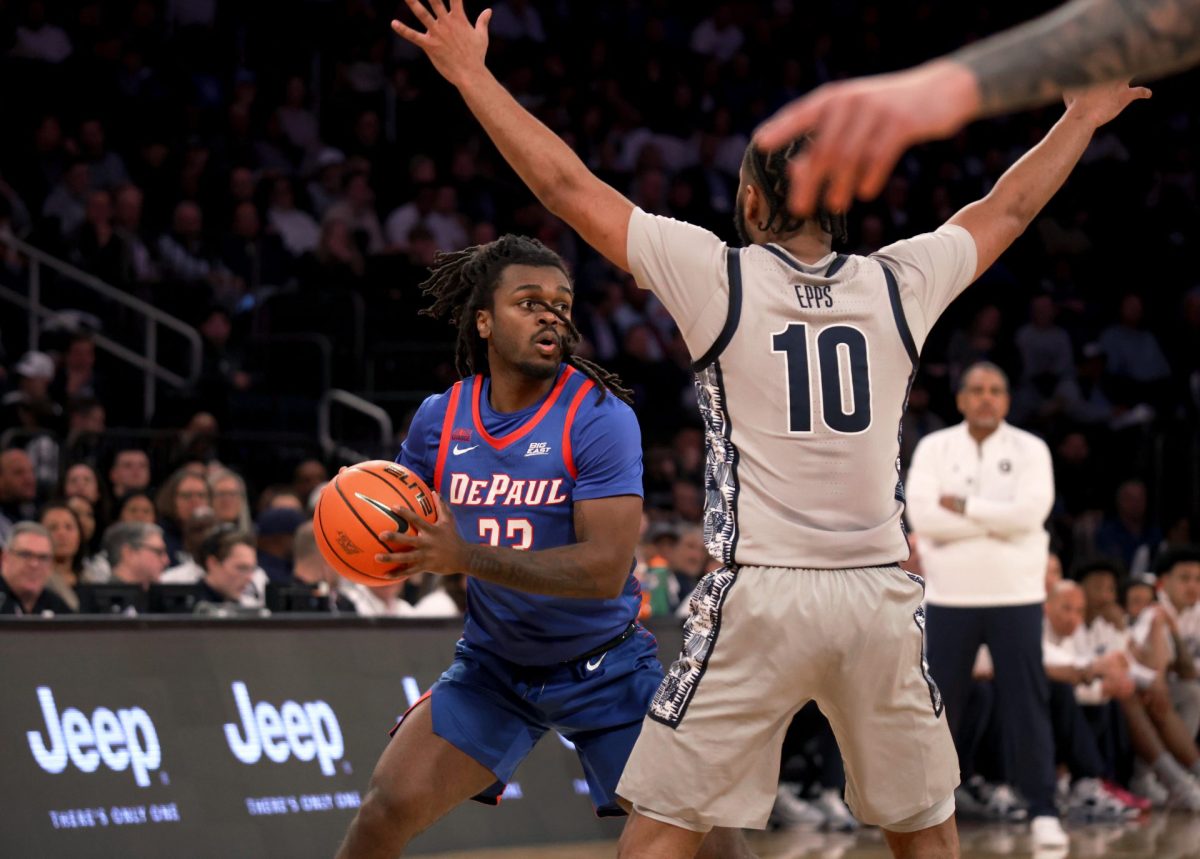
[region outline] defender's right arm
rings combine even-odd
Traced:
[[[395,32],[424,51],[441,75],[457,88],[469,108],[514,171],[547,209],[568,223],[591,246],[622,270],[628,271],[627,242],[629,222],[635,207],[628,199],[594,175],[564,141],[520,105],[487,68],[484,61],[488,43],[487,26],[492,13],[486,9],[472,26],[466,17],[461,0],[430,0],[432,11],[417,0],[405,0],[426,31],[421,32],[394,20],[391,25]]]
[[[797,215],[808,216],[819,201],[835,211],[846,207],[854,195],[867,200],[879,194],[899,156],[912,144],[949,137],[973,119],[1046,104],[1066,90],[1135,77],[1147,79],[1188,68],[1200,61],[1200,0],[1075,0],[1036,19],[967,46],[952,54],[900,72],[829,83],[785,106],[760,129],[755,140],[766,149],[775,149],[801,134],[812,133],[817,142],[793,164],[790,206]]]

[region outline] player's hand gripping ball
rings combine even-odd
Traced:
[[[392,506],[408,507],[418,516],[431,523],[438,519],[433,493],[421,479],[407,469],[393,462],[375,460],[357,464],[342,471],[323,489],[314,512],[314,532],[318,547],[327,562],[344,578],[370,586],[388,584],[404,573],[405,567],[376,561],[376,554],[407,551],[378,538],[381,532],[405,533],[410,525],[391,511]]]

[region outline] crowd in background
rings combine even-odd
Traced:
[[[364,394],[390,410],[398,427],[423,395],[453,381],[448,328],[416,314],[426,302],[418,287],[434,255],[515,231],[537,236],[572,264],[578,291],[576,314],[589,355],[622,375],[634,387],[646,440],[650,506],[694,519],[700,443],[688,356],[677,330],[656,300],[602,261],[535,203],[489,145],[449,87],[386,24],[401,8],[358,0],[241,6],[200,0],[82,3],[67,12],[34,0],[6,6],[0,16],[4,74],[25,84],[5,104],[11,132],[0,144],[0,227],[195,325],[204,343],[200,380],[187,390],[162,389],[151,425],[176,430],[204,410],[224,432],[290,430],[315,424],[315,402],[325,382]],[[994,360],[1013,377],[1012,422],[1043,435],[1054,450],[1059,486],[1052,526],[1067,566],[1098,551],[1145,570],[1162,537],[1185,541],[1196,525],[1198,452],[1193,428],[1200,398],[1200,281],[1194,273],[1197,126],[1186,77],[1158,85],[1156,97],[1100,132],[1078,170],[1024,239],[957,302],[930,334],[904,425],[903,460],[922,436],[957,419],[953,394],[963,368],[978,359]],[[677,4],[648,0],[593,5],[509,0],[496,4],[489,63],[519,99],[567,139],[594,170],[648,211],[684,218],[732,239],[731,216],[740,159],[754,124],[789,99],[832,77],[895,67],[1020,18],[1038,4],[947,13],[948,2],[848,3],[817,9],[789,2]],[[36,356],[29,356],[24,314],[5,312],[0,330],[8,422],[63,435],[105,410],[109,428],[141,424],[139,377],[87,341],[91,329],[137,348],[145,333],[131,313],[46,275],[42,287],[47,303],[65,311],[49,321]],[[937,225],[988,190],[1003,169],[1039,138],[1058,111],[1050,109],[974,126],[946,143],[921,148],[904,159],[880,199],[851,210],[848,251],[864,252]],[[8,250],[0,266],[0,287],[28,289],[28,260]],[[324,338],[328,363],[296,342]],[[51,376],[48,399],[29,392]],[[894,26],[911,37],[884,38]]]
[[[585,351],[633,387],[645,438],[646,531],[639,558],[648,615],[679,613],[696,578],[711,566],[700,537],[704,447],[684,341],[657,300],[600,259],[532,199],[481,134],[451,89],[387,25],[405,4],[347,0],[237,4],[205,0],[95,0],[62,7],[33,0],[0,5],[0,72],[7,81],[0,155],[0,228],[193,325],[204,343],[199,381],[182,391],[161,386],[156,411],[144,427],[140,378],[97,346],[98,334],[140,350],[145,330],[130,311],[46,273],[42,300],[58,309],[32,350],[24,315],[0,298],[0,529],[37,546],[7,560],[48,571],[44,608],[79,609],[76,585],[168,583],[194,590],[178,606],[223,605],[254,611],[268,604],[370,614],[453,613],[462,608],[461,582],[406,581],[380,593],[344,588],[317,559],[304,514],[338,457],[292,442],[253,447],[246,434],[312,434],[321,378],[388,407],[401,431],[418,399],[454,381],[449,329],[417,315],[425,300],[418,287],[435,255],[516,231],[538,237],[572,265]],[[1001,365],[1011,378],[1011,422],[1045,438],[1054,456],[1053,548],[1068,572],[1097,557],[1110,559],[1121,589],[1146,580],[1168,545],[1194,542],[1200,522],[1200,278],[1195,270],[1198,136],[1193,75],[1158,84],[1155,97],[1099,133],[1073,177],[1019,243],[949,310],[927,341],[902,428],[903,465],[922,436],[958,421],[953,395],[964,368],[981,359]],[[1042,5],[848,2],[814,6],[786,0],[682,4],[651,0],[590,4],[502,0],[494,5],[489,63],[516,97],[569,142],[592,168],[645,210],[698,223],[730,240],[739,161],[755,124],[788,100],[831,78],[901,67],[1028,16]],[[980,195],[1057,117],[1053,108],[973,126],[951,140],[907,154],[879,200],[853,207],[846,251],[864,253],[938,225]],[[30,260],[0,243],[0,288],[28,294]],[[296,342],[323,336],[329,363],[311,363]],[[284,599],[299,584],[317,601]],[[164,362],[180,358],[162,343]]]

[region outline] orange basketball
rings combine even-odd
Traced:
[[[407,469],[393,462],[376,460],[356,464],[339,473],[323,490],[316,505],[313,522],[317,545],[327,562],[341,575],[349,580],[372,586],[387,584],[390,575],[402,570],[400,566],[376,562],[375,555],[403,550],[380,540],[378,534],[387,531],[404,532],[409,526],[390,511],[391,506],[406,506],[427,521],[436,522],[437,516],[432,493],[423,481]]]

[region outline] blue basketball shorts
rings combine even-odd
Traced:
[[[638,624],[628,638],[603,653],[565,663],[541,667],[521,666],[462,640],[456,645],[455,660],[428,692],[434,732],[495,774],[497,782],[473,799],[494,806],[518,767],[545,733],[553,729],[574,744],[582,765],[595,811],[599,817],[624,815],[617,801],[616,786],[638,736],[650,701],[664,676],[653,635]]]

